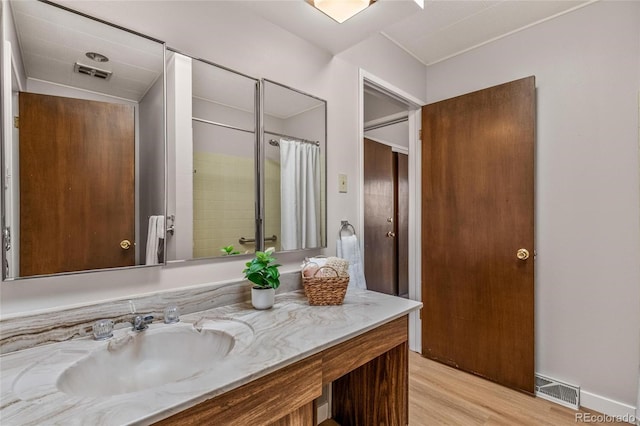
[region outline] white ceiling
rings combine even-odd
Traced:
[[[439,1],[427,0],[424,9],[403,20],[382,29],[383,34],[425,64],[432,64],[528,26],[590,3],[584,0],[511,0],[489,1],[480,0],[472,1]]]
[[[369,8],[342,24],[338,24],[303,0],[206,0],[187,2],[179,0],[124,1],[108,0],[99,1],[57,0],[90,15],[169,40],[169,46],[177,34],[163,20],[167,13],[180,13],[180,19],[186,22],[202,22],[202,16],[215,17],[216,22],[241,20],[255,27],[259,22],[277,26],[333,54],[341,52],[376,34],[381,34],[426,65],[431,64],[463,52],[510,33],[590,3],[595,0],[426,0],[423,10],[412,0],[379,0]],[[110,94],[128,99],[140,99],[160,73],[156,67],[158,56],[147,50],[152,41],[126,34],[105,25],[87,26],[88,19],[64,13],[43,3],[21,0],[12,2],[25,66],[29,76]],[[88,51],[97,51],[111,58],[109,65],[115,74],[109,82],[71,72],[73,63]],[[194,38],[193,43],[207,42]],[[67,20],[73,16],[73,24]]]
[[[408,109],[408,106],[394,99],[389,96],[371,88],[365,87],[363,103],[364,104],[363,119],[365,124],[371,121],[398,114],[403,112],[406,113]]]
[[[302,113],[324,105],[324,102],[315,98],[267,81],[264,87],[264,113],[282,119],[287,119]]]
[[[254,109],[256,85],[256,81],[249,78],[210,64],[197,60],[192,60],[192,89],[193,97],[198,98],[243,111],[245,112],[254,113]]]
[[[237,2],[248,10],[335,55],[379,32],[426,65],[434,63],[520,29],[592,2],[592,0],[426,0],[423,10],[412,0],[379,0],[366,10],[342,24],[337,23],[304,1],[285,1],[254,0]]]
[[[163,67],[163,50],[162,45],[149,40],[62,10],[43,3],[31,1],[14,1],[11,5],[14,21],[17,31],[22,59],[27,77],[92,91],[135,101],[139,101],[162,73]],[[74,66],[76,62],[114,72],[109,80],[105,80],[74,72]],[[105,63],[97,63],[86,57],[85,53],[94,51],[106,55],[110,60]]]
[[[246,77],[213,65],[197,60],[192,60],[192,88],[193,96],[197,98],[250,113],[254,112],[256,81]],[[287,119],[325,104],[321,101],[312,97],[267,81],[264,88],[264,108],[265,114],[281,119]]]
[[[333,54],[341,52],[376,34],[382,34],[426,65],[431,64],[463,52],[510,33],[598,0],[424,0],[424,10],[418,6],[415,0],[379,0],[370,7],[342,24],[338,24],[303,0],[203,0],[197,1],[175,0],[125,1],[109,0],[55,0],[61,3],[104,19],[171,41],[177,35],[172,35],[170,23],[173,16],[188,22],[202,22],[204,17],[212,25],[241,20],[254,27],[258,25],[256,18],[281,28]]]

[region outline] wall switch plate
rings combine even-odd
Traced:
[[[339,174],[338,177],[338,188],[340,193],[347,193],[347,175],[345,174]]]

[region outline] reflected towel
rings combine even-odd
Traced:
[[[344,236],[336,241],[337,257],[345,259],[349,261],[349,276],[350,274],[349,288],[355,288],[366,289],[366,283],[363,268],[363,264],[360,252],[359,244],[356,235],[351,235],[349,236]]]
[[[145,265],[151,265],[158,264],[164,261],[164,254],[165,220],[163,215],[153,215],[149,217],[149,221],[146,250],[146,258]]]

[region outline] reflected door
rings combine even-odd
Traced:
[[[94,269],[135,265],[134,189],[135,185],[134,161],[135,145],[134,110],[133,106],[26,93],[19,93],[20,131],[20,276],[27,276]]]
[[[390,146],[364,138],[364,202],[365,206],[364,223],[364,257],[365,277],[368,289],[384,293],[408,297],[408,202],[409,198],[408,183],[408,155],[394,152]]]
[[[390,146],[384,145],[365,138],[364,144],[364,261],[365,277],[368,289],[389,294],[397,294],[397,265],[395,261],[396,255],[394,195],[395,191],[394,178],[395,171],[392,150]]]

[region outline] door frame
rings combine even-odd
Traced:
[[[358,216],[357,233],[362,236],[364,229],[364,149],[363,145],[364,135],[364,86],[370,86],[407,104],[409,132],[409,148],[408,152],[409,170],[409,242],[409,298],[418,301],[422,301],[421,290],[421,196],[421,176],[420,172],[421,158],[421,149],[419,135],[421,124],[421,108],[426,102],[365,70],[360,67],[359,72],[358,103],[358,163],[359,183],[357,192]],[[419,310],[409,314],[409,349],[415,352],[421,353],[421,322]],[[361,252],[364,253],[363,238],[359,241]]]

